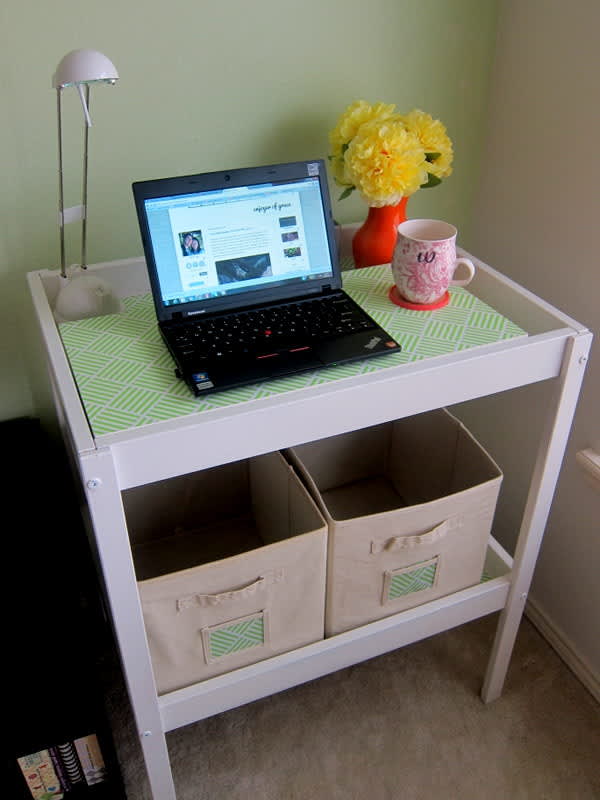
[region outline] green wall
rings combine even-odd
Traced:
[[[25,274],[31,270],[58,266],[56,100],[50,79],[62,55],[81,46],[100,50],[114,62],[121,76],[116,87],[100,86],[92,90],[90,143],[88,259],[91,263],[142,254],[130,187],[133,180],[328,155],[328,132],[345,106],[356,99],[395,103],[402,112],[418,106],[444,121],[455,146],[455,173],[439,188],[418,193],[409,203],[409,216],[440,217],[456,223],[466,236],[477,179],[486,112],[487,88],[495,39],[497,0],[305,0],[300,3],[260,0],[250,3],[237,0],[127,3],[109,0],[97,4],[60,0],[45,4],[28,0],[5,0],[0,9],[2,124],[0,128],[1,193],[0,200],[0,419],[37,412],[35,404],[38,363],[19,348],[17,332],[32,333]],[[75,90],[64,94],[66,206],[80,203],[82,114]],[[336,218],[343,223],[363,219],[366,209],[357,196],[335,204]],[[71,264],[79,259],[77,232],[69,230],[67,258]]]

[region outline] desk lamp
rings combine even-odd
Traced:
[[[92,124],[89,112],[90,85],[94,83],[114,84],[119,77],[116,69],[108,58],[96,50],[80,49],[69,52],[59,63],[52,80],[52,85],[57,92],[59,179],[59,220],[61,261],[60,286],[54,309],[55,318],[58,322],[120,312],[122,305],[112,289],[105,281],[92,274],[86,272],[88,153],[89,128]],[[64,210],[64,202],[62,124],[61,103],[62,91],[72,86],[77,89],[82,103],[84,118],[83,187],[82,206]],[[64,224],[78,219],[82,221],[81,264],[66,268]]]

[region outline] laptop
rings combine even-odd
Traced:
[[[399,350],[400,346],[343,291],[324,160],[313,160],[135,182],[132,186],[158,324],[163,339],[175,362],[175,371],[196,396],[366,358],[380,357]]]

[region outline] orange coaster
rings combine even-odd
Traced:
[[[390,289],[388,293],[389,299],[396,305],[412,310],[419,310],[426,311],[438,309],[443,307],[449,303],[450,296],[448,291],[439,299],[433,303],[427,304],[419,304],[410,302],[402,297],[399,293],[395,284]]]

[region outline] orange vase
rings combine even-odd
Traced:
[[[397,236],[397,226],[406,219],[406,206],[408,198],[404,196],[397,205],[378,207],[370,207],[365,221],[354,235],[352,243],[353,255],[356,269],[381,264],[387,264],[391,262]]]

